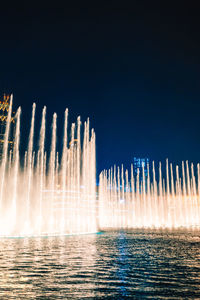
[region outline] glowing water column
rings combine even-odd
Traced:
[[[181,227],[192,228],[190,227],[200,228],[200,167],[198,163],[195,177],[194,165],[182,162],[181,171],[181,177],[178,165],[174,170],[171,163],[169,168],[168,160],[166,160],[166,175],[164,179],[162,172],[162,167],[160,162],[157,172],[153,161],[151,175],[148,165],[147,170],[147,177],[144,173],[144,166],[140,175],[138,168],[137,172],[133,172],[133,166],[131,166],[131,174],[129,179],[128,170],[124,172],[123,167],[107,171],[103,171],[100,175],[99,196],[99,215],[100,225],[101,229],[116,228],[175,228]],[[133,173],[137,174],[135,177]],[[157,173],[158,181],[156,177]]]
[[[27,145],[27,151],[20,158],[20,124],[21,108],[18,109],[15,118],[15,123],[14,146],[13,152],[8,153],[8,141],[12,111],[12,98],[11,98],[4,138],[3,156],[1,161],[0,170],[0,236],[7,236],[57,235],[64,234],[71,234],[97,232],[96,187],[95,134],[93,128],[90,132],[89,123],[89,119],[84,124],[84,129],[83,142],[81,138],[81,121],[79,116],[77,122],[72,124],[70,135],[68,133],[68,110],[66,109],[64,116],[64,122],[63,139],[60,141],[57,137],[57,116],[55,112],[53,115],[52,124],[51,145],[48,153],[45,148],[46,130],[46,107],[43,108],[39,136],[39,141],[34,144],[35,128],[35,121],[36,105],[33,104],[29,138]],[[58,142],[62,143],[62,153],[60,156],[57,150]]]

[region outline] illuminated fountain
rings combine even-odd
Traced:
[[[21,108],[18,108],[15,117],[14,147],[12,152],[8,153],[8,144],[12,110],[12,97],[11,97],[7,120],[4,142],[3,155],[0,167],[1,172],[0,183],[0,236],[21,236],[67,234],[97,232],[96,194],[95,143],[95,135],[94,131],[89,129],[89,119],[84,124],[84,130],[83,143],[81,143],[81,122],[79,116],[77,120],[77,124],[73,123],[71,127],[70,140],[68,136],[68,111],[66,108],[64,121],[63,148],[61,157],[56,150],[57,138],[57,116],[54,112],[52,123],[52,131],[50,152],[49,156],[45,149],[46,115],[46,107],[43,108],[39,139],[39,145],[37,151],[35,151],[34,138],[35,117],[36,105],[33,103],[30,132],[27,151],[22,159],[19,151],[20,141],[20,122]],[[23,167],[20,165],[23,160]]]
[[[70,139],[68,132],[68,110],[66,109],[64,116],[64,124],[61,156],[57,151],[57,114],[53,113],[50,151],[46,152],[46,107],[43,108],[38,143],[34,146],[36,104],[32,108],[32,115],[27,150],[22,158],[20,155],[20,125],[21,107],[17,111],[15,115],[14,149],[9,152],[9,135],[12,117],[12,96],[11,98],[8,112],[4,139],[3,154],[0,166],[0,236],[29,236],[75,234],[95,232],[100,229],[143,228],[175,228],[182,227],[189,228],[193,227],[200,228],[200,167],[198,163],[195,177],[194,165],[182,162],[181,173],[177,165],[174,172],[172,164],[168,165],[168,159],[166,163],[165,173],[163,177],[161,163],[157,173],[153,162],[151,173],[148,165],[146,177],[143,165],[141,175],[138,168],[135,177],[132,166],[130,175],[121,168],[113,168],[100,174],[98,196],[98,200],[96,194],[96,173],[95,134],[89,127],[89,119],[84,125],[83,143],[81,137],[81,121],[79,116],[76,123],[71,124]]]
[[[123,168],[113,168],[108,171],[104,171],[100,174],[99,193],[99,224],[102,229],[115,228],[177,228],[181,227],[186,228],[192,228],[190,227],[200,228],[200,167],[198,163],[197,168],[197,176],[195,177],[193,164],[189,167],[188,162],[182,162],[181,173],[182,176],[179,175],[179,166],[175,167],[175,177],[172,164],[170,164],[170,170],[167,159],[166,164],[165,176],[162,176],[162,168],[160,162],[158,173],[158,180],[157,182],[154,162],[152,165],[152,173],[147,166],[147,177],[145,174],[143,165],[141,175],[138,168],[136,177],[134,174],[132,165],[129,179],[128,169],[124,172]]]

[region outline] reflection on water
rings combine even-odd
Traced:
[[[0,299],[81,299],[85,298],[92,299],[124,299],[128,298],[137,299],[171,299],[200,298],[200,232],[166,231],[137,231],[128,232],[115,232],[92,235],[64,237],[17,239],[0,239]]]

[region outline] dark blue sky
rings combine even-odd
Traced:
[[[90,4],[74,2],[74,7],[66,5],[68,1],[45,5],[39,5],[27,1],[0,7],[0,92],[14,92],[14,106],[22,105],[23,136],[27,133],[29,127],[32,101],[37,103],[38,124],[43,105],[47,105],[48,123],[55,110],[58,114],[59,129],[58,136],[62,139],[62,127],[64,109],[68,106],[72,122],[80,114],[83,121],[89,116],[97,136],[97,172],[114,164],[124,163],[127,167],[132,161],[134,156],[148,157],[152,160],[164,160],[167,156],[170,161],[179,163],[187,159],[195,163],[199,161],[200,141],[200,32],[199,10],[194,4],[190,7],[182,2],[148,1],[132,1],[122,7],[115,1],[104,1],[108,3],[95,8],[95,1]]]

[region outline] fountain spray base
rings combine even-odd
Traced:
[[[92,232],[88,232],[72,233],[50,233],[34,234],[30,234],[12,235],[0,235],[0,239],[7,238],[12,238],[10,239],[19,238],[40,238],[57,237],[75,236],[84,235],[94,234],[98,234],[101,232],[97,231],[90,231]]]

